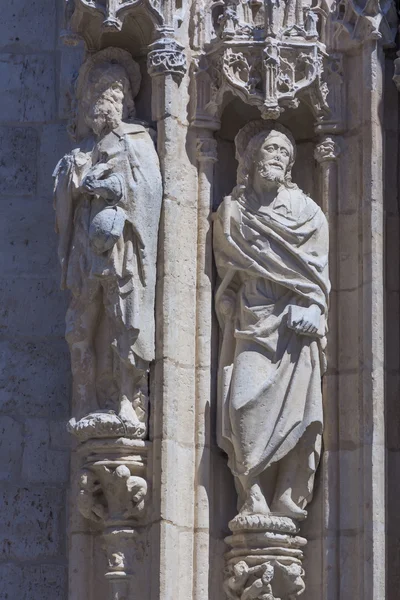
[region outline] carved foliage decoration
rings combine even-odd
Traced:
[[[299,528],[294,521],[288,518],[276,516],[250,515],[243,516],[239,515],[228,524],[233,534],[224,540],[232,548],[226,555],[227,560],[225,569],[224,590],[228,600],[293,600],[305,591],[303,560],[303,550],[306,544],[306,539],[298,535]]]
[[[77,475],[78,492],[77,501],[77,508],[83,517],[92,523],[102,534],[102,540],[107,560],[107,565],[104,575],[109,583],[109,600],[130,598],[133,575],[134,556],[137,551],[135,540],[140,536],[139,527],[144,524],[149,501],[149,493],[147,480],[147,455],[151,443],[120,438],[118,439],[90,440],[80,446],[78,452],[81,454],[83,465]]]
[[[155,76],[165,74],[170,74],[179,78],[183,76],[186,71],[186,57],[184,51],[184,47],[173,38],[173,28],[163,27],[158,32],[158,38],[149,47],[147,62],[148,71],[151,76]]]

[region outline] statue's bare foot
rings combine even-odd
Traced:
[[[271,513],[265,498],[260,488],[259,484],[253,484],[250,488],[247,493],[246,499],[243,505],[240,510],[240,515],[248,515],[261,514],[265,515]]]
[[[284,492],[281,496],[275,499],[272,505],[272,512],[275,514],[289,517],[295,520],[304,520],[307,516],[307,511],[302,509],[294,502],[290,496],[290,492]]]

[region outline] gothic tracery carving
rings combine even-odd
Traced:
[[[246,9],[247,3],[239,3],[226,0],[215,2],[211,9],[214,15],[214,24],[217,36],[210,45],[207,54],[209,65],[208,69],[212,80],[212,97],[204,110],[216,115],[227,90],[234,93],[248,103],[259,107],[262,117],[277,119],[285,108],[298,106],[299,98],[312,94],[313,98],[312,106],[320,116],[329,112],[326,102],[327,89],[322,79],[325,49],[319,38],[318,21],[322,13],[319,9],[314,10],[309,6],[303,6],[301,2],[268,2],[259,6],[257,20],[253,17],[251,11]]]

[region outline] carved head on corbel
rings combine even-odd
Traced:
[[[91,55],[84,63],[81,68],[76,82],[77,120],[75,129],[77,133],[76,137],[82,137],[92,130],[97,136],[106,128],[110,130],[114,129],[124,120],[135,117],[135,105],[134,100],[140,88],[141,78],[139,65],[134,61],[129,53],[123,49],[110,47]]]

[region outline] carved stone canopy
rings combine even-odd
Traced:
[[[116,35],[132,53],[137,54],[150,43],[155,28],[162,25],[164,21],[161,13],[155,3],[148,0],[66,0],[65,21],[65,29],[62,35],[65,44],[76,45],[80,39],[84,40],[89,51],[95,51],[105,46],[116,45]]]
[[[326,98],[328,90],[322,79],[324,58],[326,58],[325,47],[320,38],[318,23],[321,11],[313,10],[306,0],[294,2],[294,0],[258,3],[258,15],[257,19],[243,7],[249,3],[237,3],[230,0],[214,3],[214,25],[217,35],[208,47],[207,56],[209,65],[208,72],[211,79],[212,95],[204,111],[219,117],[224,100],[225,92],[229,92],[241,98],[244,102],[258,107],[264,119],[277,119],[286,107],[295,108],[299,105],[299,99],[304,98],[310,105],[317,119],[329,113]]]
[[[324,52],[317,44],[306,41],[278,41],[273,38],[268,38],[262,42],[256,42],[250,45],[242,40],[223,42],[209,53],[211,75],[215,88],[215,94],[208,108],[215,114],[222,104],[224,95],[228,90],[248,104],[257,106],[265,119],[277,119],[285,108],[296,108],[299,104],[299,98],[307,96],[317,116],[329,112],[326,102],[327,88],[322,80]]]

